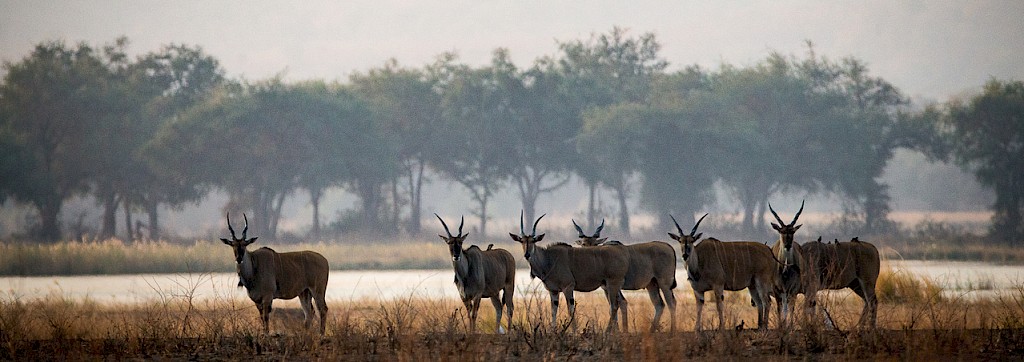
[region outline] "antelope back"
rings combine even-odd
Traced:
[[[619,280],[624,281],[629,268],[630,258],[625,246],[619,245],[605,245],[582,248],[573,248],[565,244],[556,244],[547,250],[563,249],[567,252],[570,269],[578,291],[591,291],[600,287],[608,280]]]
[[[699,262],[699,270],[701,277],[709,283],[722,283],[726,290],[739,290],[749,287],[755,278],[775,284],[777,279],[777,263],[772,256],[771,249],[765,245],[757,242],[723,242],[713,238],[707,238],[697,244],[694,251],[697,255]]]

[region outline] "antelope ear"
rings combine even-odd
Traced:
[[[782,228],[780,226],[774,223],[771,223],[771,226],[777,231],[778,231]]]
[[[463,235],[462,236],[463,240],[469,236],[471,234],[467,233]]]
[[[259,237],[254,237],[245,242],[245,245],[248,245],[254,243],[258,238]]]
[[[545,235],[546,234],[542,234],[538,236],[537,236],[535,241],[538,242],[542,240],[543,240],[543,239]]]
[[[439,237],[446,242],[447,242],[447,238],[445,236],[438,234]]]
[[[606,238],[597,239],[599,245],[600,244],[606,242],[608,239],[608,237],[604,237]]]
[[[673,240],[677,240],[677,242],[680,238],[680,237],[672,233],[668,233],[668,234]]]
[[[221,241],[225,244],[230,246],[231,244],[232,246],[231,241],[228,241],[230,240],[224,238],[220,238]]]
[[[699,240],[701,237],[703,233],[700,233],[696,234],[694,238],[696,239],[694,240]]]
[[[801,225],[797,225],[794,229],[794,231],[799,229],[802,225],[801,223]]]
[[[521,242],[521,239],[516,234],[510,233],[509,234],[513,241]]]

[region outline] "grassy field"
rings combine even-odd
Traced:
[[[735,330],[742,321],[748,328],[757,318],[745,292],[727,293],[725,331],[693,332],[695,303],[686,285],[677,289],[677,331],[670,331],[667,312],[658,332],[647,331],[653,311],[645,293],[629,293],[630,332],[604,333],[608,319],[606,302],[601,292],[579,294],[575,329],[569,324],[563,304],[557,328],[551,328],[549,303],[546,296],[522,294],[515,299],[514,329],[504,336],[491,333],[495,327],[493,308],[482,302],[478,333],[468,333],[463,305],[455,299],[394,298],[389,300],[369,299],[350,302],[329,302],[327,333],[324,337],[302,330],[302,314],[296,301],[276,301],[269,336],[261,334],[255,306],[245,298],[195,299],[187,286],[146,303],[102,304],[87,300],[75,300],[56,293],[47,298],[27,300],[12,293],[0,297],[0,360],[81,359],[143,359],[236,360],[324,359],[421,360],[562,360],[575,359],[638,360],[746,358],[790,359],[795,358],[995,359],[1020,358],[1024,352],[1024,286],[992,298],[949,297],[927,280],[885,268],[879,282],[878,329],[862,330],[854,327],[863,304],[849,292],[823,292],[819,300],[837,322],[838,330],[824,330],[819,320],[802,320],[795,329]],[[705,310],[705,326],[717,327],[713,302]]]

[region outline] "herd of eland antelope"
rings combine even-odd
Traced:
[[[816,295],[818,290],[849,288],[864,301],[864,307],[858,327],[875,328],[877,304],[875,286],[880,270],[879,254],[874,245],[855,238],[848,242],[822,243],[821,238],[801,244],[794,242],[795,233],[802,225],[796,224],[804,207],[803,203],[791,222],[786,224],[769,204],[769,209],[777,222],[770,223],[780,237],[773,246],[753,241],[723,241],[697,232],[699,225],[709,214],[704,214],[687,234],[671,214],[677,233],[667,234],[680,245],[681,258],[676,260],[676,249],[662,240],[628,244],[600,237],[605,221],[589,236],[572,220],[579,237],[575,247],[565,242],[556,242],[541,246],[545,233],[537,234],[537,227],[544,215],[534,220],[528,234],[522,212],[519,233],[510,233],[511,240],[521,244],[523,257],[529,266],[530,277],[538,279],[550,295],[552,328],[557,328],[560,295],[564,295],[569,317],[568,327],[575,327],[575,292],[590,292],[599,288],[603,290],[609,306],[608,332],[617,330],[621,310],[622,331],[628,331],[628,303],[621,290],[647,290],[654,310],[650,331],[658,329],[664,306],[670,309],[670,330],[675,331],[675,296],[677,263],[682,263],[696,301],[695,331],[702,331],[702,314],[706,291],[714,291],[719,329],[726,328],[723,313],[724,291],[748,290],[752,306],[757,307],[758,329],[767,329],[772,298],[777,302],[778,327],[785,328],[798,294],[803,294],[806,316],[813,316],[818,306]],[[273,300],[300,298],[307,329],[318,313],[320,333],[324,334],[327,309],[325,298],[329,269],[327,259],[313,251],[279,253],[266,247],[251,251],[246,248],[258,238],[247,238],[248,218],[243,214],[245,224],[241,238],[236,237],[228,214],[227,221],[231,239],[220,239],[234,250],[240,287],[244,287],[260,313],[264,333],[268,333]],[[455,283],[469,319],[470,332],[475,332],[480,300],[489,297],[495,309],[497,334],[512,329],[516,265],[514,254],[490,244],[484,251],[475,245],[462,247],[469,234],[462,234],[463,220],[454,236],[443,219],[435,213],[446,234],[439,236],[449,247]],[[826,327],[835,325],[823,307]],[[501,324],[504,313],[507,329]]]

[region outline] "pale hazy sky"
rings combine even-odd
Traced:
[[[25,57],[38,42],[60,39],[70,43],[84,41],[94,45],[110,42],[123,34],[133,42],[129,50],[136,54],[156,50],[167,43],[197,44],[220,61],[230,75],[259,80],[285,71],[286,79],[343,79],[354,71],[365,71],[395,57],[403,65],[420,67],[444,51],[456,51],[464,62],[474,65],[486,64],[494,48],[507,47],[518,66],[527,67],[539,56],[557,54],[556,42],[588,38],[591,34],[608,32],[614,25],[630,29],[631,36],[653,31],[663,46],[662,54],[675,69],[695,63],[715,70],[720,64],[749,65],[765,58],[771,50],[803,56],[805,39],[813,41],[819,54],[835,59],[852,55],[866,62],[873,74],[889,80],[910,96],[945,101],[951,96],[978,89],[989,78],[1024,80],[1024,1],[727,1],[597,1],[575,2],[529,1],[308,1],[288,2],[260,1],[0,1],[0,59],[13,63]]]

